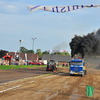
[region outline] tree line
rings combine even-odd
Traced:
[[[20,50],[20,52],[25,53],[34,53],[34,51],[33,50],[29,50],[24,47],[21,47]],[[38,56],[42,56],[44,54],[50,54],[49,52],[46,51],[42,52],[41,49],[37,49],[36,52],[37,55],[38,53]],[[56,53],[51,53],[51,54],[55,55],[65,55],[70,56],[69,52],[54,52]]]

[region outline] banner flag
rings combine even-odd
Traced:
[[[55,53],[56,52],[66,52],[66,50],[48,50],[47,52]]]
[[[15,58],[17,58],[17,55],[15,50]]]
[[[25,52],[25,59],[27,62],[27,54]]]
[[[37,10],[51,11],[52,12],[63,13],[76,10],[80,9],[87,8],[100,7],[100,5],[79,5],[65,6],[43,6],[40,5],[36,6],[27,6],[27,7],[31,13]]]
[[[94,89],[95,88],[91,86],[87,86],[86,91],[86,95],[92,97],[93,95]]]

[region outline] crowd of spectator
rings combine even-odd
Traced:
[[[14,59],[11,60],[11,62],[8,60],[0,59],[0,65],[19,65],[19,61],[17,61]],[[27,61],[23,60],[20,60],[20,65],[27,65]]]

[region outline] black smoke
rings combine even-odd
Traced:
[[[75,36],[70,43],[71,53],[71,57],[74,57],[74,55],[80,53],[80,44],[82,40],[82,37],[80,36],[75,35]]]
[[[100,55],[100,29],[96,32],[88,33],[88,34],[83,36],[79,36],[75,35],[74,38],[73,37],[70,43],[69,43],[71,51],[71,57],[74,57],[75,54],[81,54],[81,55],[83,59],[85,55],[89,55],[89,56],[93,55],[98,56],[96,55]]]

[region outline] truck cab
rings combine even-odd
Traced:
[[[85,74],[86,76],[86,69],[85,71],[84,61],[80,59],[73,59],[75,60],[71,60],[70,65],[69,71],[70,75],[76,75],[77,74],[82,76],[82,78]]]

